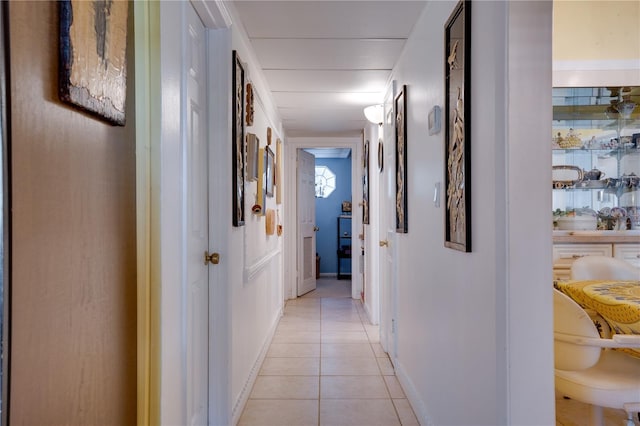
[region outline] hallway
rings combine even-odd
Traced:
[[[379,341],[378,327],[369,325],[360,301],[350,299],[350,281],[323,278],[318,280],[317,289],[300,298],[286,302],[284,313],[238,425],[372,425],[418,425],[417,420],[395,375],[391,364]]]

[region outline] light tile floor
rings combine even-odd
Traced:
[[[280,323],[239,422],[243,426],[351,425],[362,426],[385,425],[419,425],[385,352],[379,344],[377,327],[370,325],[359,301],[351,299],[350,281],[321,278],[318,282],[318,289],[296,300],[286,302],[285,314]],[[589,423],[589,406],[579,402],[556,397],[556,426],[581,426]],[[626,417],[623,410],[604,409],[605,426],[622,425]]]
[[[378,328],[369,324],[360,302],[350,298],[350,281],[323,278],[318,281],[318,289],[296,300],[288,301],[272,342],[239,422],[241,426],[348,425],[364,426],[419,425],[416,418],[389,361],[379,342]]]
[[[590,424],[590,418],[591,406],[574,400],[566,399],[556,394],[556,426],[581,426]],[[619,426],[626,425],[627,416],[624,410],[619,409],[603,408],[603,414],[604,426]],[[637,415],[634,415],[635,424],[639,424]]]

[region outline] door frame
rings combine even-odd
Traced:
[[[285,185],[285,196],[287,200],[296,200],[297,188],[296,170],[297,166],[297,150],[307,148],[348,148],[352,149],[351,162],[351,189],[353,206],[357,206],[362,199],[362,186],[360,178],[362,174],[363,136],[359,134],[351,137],[297,137],[287,138],[284,144],[284,152],[285,161],[283,173],[285,182],[296,182],[296,184]],[[287,202],[285,206],[285,212],[283,240],[284,254],[284,287],[283,291],[284,299],[295,299],[297,295],[297,262],[285,259],[295,259],[298,248],[297,221],[296,202]],[[353,256],[352,261],[352,298],[359,299],[363,285],[363,277],[360,256]],[[352,224],[352,235],[356,236],[362,233],[362,216],[359,209],[354,209]]]
[[[10,340],[9,336],[10,322],[10,268],[11,250],[9,237],[10,227],[10,179],[9,166],[10,160],[8,156],[10,143],[9,139],[10,101],[10,94],[8,90],[10,86],[9,76],[9,49],[7,36],[8,32],[6,18],[9,6],[7,2],[3,2],[0,7],[0,101],[2,106],[0,110],[0,188],[1,206],[0,211],[2,216],[0,220],[0,266],[0,297],[2,301],[0,305],[0,313],[2,317],[0,329],[1,354],[0,369],[0,405],[3,409],[0,415],[0,424],[9,425],[9,411],[10,403],[9,394]]]
[[[226,216],[222,210],[225,194],[215,183],[225,181],[217,175],[227,176],[227,166],[223,160],[226,145],[218,142],[226,140],[229,132],[226,101],[230,96],[230,61],[212,60],[219,51],[231,52],[230,17],[222,2],[207,0],[193,0],[189,2],[134,2],[136,107],[136,170],[137,280],[137,424],[182,424],[186,416],[186,404],[184,386],[183,323],[184,317],[182,298],[185,263],[182,254],[185,233],[181,203],[182,191],[181,147],[183,139],[185,118],[180,110],[185,79],[181,71],[183,20],[183,7],[193,6],[208,30],[217,28],[221,31],[208,31],[209,99],[220,101],[209,105],[209,124],[207,132],[211,144],[216,144],[217,156],[210,155],[215,149],[209,149],[210,168],[209,181],[211,194],[209,202],[210,233],[220,237],[212,249],[221,253],[222,263],[209,271],[209,309],[217,311],[216,322],[211,324],[209,343],[209,424],[227,424],[230,418],[229,360],[230,320],[227,289],[223,286],[211,286],[212,282],[226,282],[227,268],[224,258],[228,245],[224,225]],[[212,344],[212,336],[221,344]],[[221,54],[220,59],[231,55]]]
[[[231,120],[231,71],[232,67],[231,46],[231,31],[227,29],[230,24],[230,18],[225,15],[222,25],[227,21],[227,26],[208,32],[208,50],[207,54],[209,78],[208,84],[209,110],[209,139],[214,148],[209,150],[209,239],[210,251],[219,251],[221,258],[220,264],[209,268],[209,309],[217,314],[209,318],[209,424],[217,425],[230,424],[232,415],[230,358],[231,354],[231,293],[229,287],[225,284],[229,282],[229,253],[230,241],[229,230],[232,220],[229,206],[231,187],[227,184],[232,173],[230,162],[225,160],[231,157],[231,144],[227,142],[232,140]],[[203,18],[208,29],[213,27]]]

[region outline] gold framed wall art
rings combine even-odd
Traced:
[[[461,0],[457,5],[445,25],[445,121],[445,194],[446,198],[445,213],[445,247],[466,252],[471,252],[471,156],[470,133],[470,67],[471,1]]]

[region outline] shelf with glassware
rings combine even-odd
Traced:
[[[342,272],[344,266],[343,264],[345,259],[351,259],[352,252],[351,231],[351,215],[338,215],[337,220],[337,279],[350,278],[351,276],[350,269],[348,273]]]
[[[554,149],[552,154],[553,168],[553,206],[556,223],[559,219],[560,229],[601,229],[634,229],[640,225],[639,209],[640,205],[640,149],[634,146],[615,149]],[[581,225],[569,223],[581,220],[578,216],[583,216]]]
[[[640,229],[640,114],[634,110],[636,102],[640,102],[640,87],[618,88],[553,88],[554,116],[552,146],[552,159],[553,209],[554,229],[569,230],[613,230]]]

